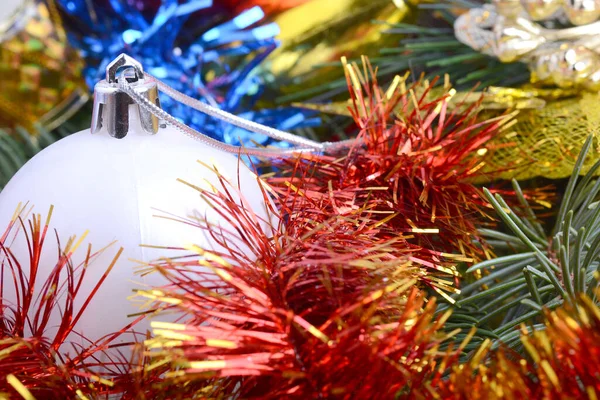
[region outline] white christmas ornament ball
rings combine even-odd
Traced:
[[[140,247],[140,244],[181,247],[186,244],[195,244],[206,249],[215,248],[210,236],[197,227],[157,216],[161,210],[177,217],[200,216],[225,228],[229,226],[200,196],[196,190],[180,182],[178,178],[201,187],[207,187],[206,182],[220,188],[217,174],[199,164],[198,160],[216,167],[236,188],[239,183],[246,206],[267,222],[268,216],[262,192],[256,177],[236,156],[216,150],[184,135],[172,127],[162,127],[155,136],[142,131],[137,106],[130,106],[130,126],[128,135],[122,139],[114,139],[105,130],[92,134],[87,130],[69,136],[48,147],[22,167],[0,194],[0,226],[7,226],[19,202],[27,202],[44,218],[52,204],[54,209],[50,227],[56,230],[63,246],[71,235],[81,236],[86,230],[90,232],[74,256],[73,265],[79,265],[86,257],[88,242],[96,251],[116,240],[115,245],[100,255],[87,270],[77,306],[81,304],[102,276],[120,247],[124,247],[124,252],[74,329],[93,341],[121,329],[133,320],[126,315],[140,312],[139,306],[127,299],[137,289],[166,283],[156,272],[142,277],[135,273],[136,264],[133,260],[151,261],[158,258],[182,255],[181,251]],[[46,238],[40,268],[38,289],[57,262],[57,244],[53,233]],[[27,267],[29,258],[24,235],[18,235],[18,240],[10,246],[11,250]],[[15,302],[15,292],[5,283],[4,302]],[[147,321],[135,327],[143,333],[150,326]],[[60,320],[56,311],[49,325],[57,325]]]
[[[23,0],[3,0],[0,9],[0,23],[3,23],[9,17],[15,14],[18,9],[24,5],[25,1]]]

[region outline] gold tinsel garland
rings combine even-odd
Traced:
[[[0,109],[0,128],[13,128],[20,126],[34,133],[36,126],[42,126],[47,129],[53,129],[59,126],[77,111],[88,99],[87,89],[82,74],[83,60],[77,51],[68,45],[66,34],[64,30],[54,1],[43,2],[34,0],[27,0],[11,18],[0,25]]]
[[[499,149],[490,157],[486,160],[488,170],[502,169],[511,164],[518,166],[513,170],[503,172],[500,177],[508,179],[513,178],[521,180],[533,178],[539,176],[555,179],[564,178],[570,175],[582,145],[588,135],[593,134],[597,139],[600,132],[600,94],[584,92],[576,96],[549,101],[542,108],[521,110],[517,116],[516,123],[511,131],[499,137],[496,142],[507,145]],[[597,159],[600,154],[600,144],[596,141],[581,173],[586,172]]]

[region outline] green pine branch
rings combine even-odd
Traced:
[[[36,127],[34,132],[30,132],[20,126],[10,131],[0,129],[0,191],[5,186],[16,172],[30,159],[43,149],[64,137],[81,130],[89,128],[90,124],[90,116],[91,114],[89,105],[84,107],[74,116],[61,126],[51,131],[47,130],[40,126]]]
[[[478,272],[482,278],[461,288],[461,293],[455,297],[455,312],[449,321],[450,325],[460,323],[477,329],[476,337],[468,347],[472,349],[477,347],[485,337],[493,338],[496,346],[503,344],[513,347],[520,345],[518,327],[525,323],[530,330],[543,329],[542,314],[544,309],[555,309],[566,302],[571,303],[583,292],[596,301],[600,261],[600,180],[595,177],[600,165],[598,160],[585,176],[579,177],[585,159],[592,145],[593,137],[589,136],[580,153],[565,191],[557,216],[555,225],[549,230],[544,228],[525,198],[518,183],[513,180],[513,187],[519,199],[522,209],[518,214],[498,195],[493,195],[485,188],[484,193],[510,233],[481,229],[482,236],[499,243],[503,242],[512,253],[478,263],[467,270],[467,274]],[[460,340],[466,333],[455,339]]]
[[[16,172],[31,158],[40,151],[58,139],[55,135],[49,132],[41,130],[39,134],[32,134],[24,129],[19,127],[11,133],[4,130],[0,130],[0,189],[4,187]]]
[[[369,56],[372,63],[378,67],[378,77],[383,86],[387,86],[396,74],[402,75],[409,70],[416,79],[422,72],[429,81],[438,76],[449,75],[454,87],[458,90],[471,90],[476,84],[481,87],[496,86],[512,86],[528,83],[530,75],[527,66],[522,63],[502,63],[496,59],[476,51],[460,42],[454,36],[453,24],[456,18],[455,12],[456,8],[466,9],[481,6],[481,3],[459,0],[442,0],[437,3],[419,5],[416,11],[417,18],[415,23],[388,24],[380,21],[372,21],[373,24],[385,24],[384,37],[380,42],[381,47],[368,47],[363,54]],[[276,100],[277,104],[288,104],[294,102],[326,102],[346,95],[346,81],[338,61],[330,63],[316,65],[304,76],[296,78],[295,81],[302,82],[294,91],[278,96]]]

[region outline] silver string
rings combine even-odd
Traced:
[[[260,124],[249,120],[244,119],[208,104],[202,102],[176,90],[154,77],[144,72],[145,78],[157,84],[158,88],[164,93],[183,104],[196,110],[246,130],[267,136],[279,141],[284,141],[299,146],[321,150],[325,149],[323,144],[290,133],[266,126]]]
[[[251,121],[242,118],[202,102],[176,90],[151,75],[144,73],[145,78],[157,84],[159,90],[176,100],[194,109],[246,130],[265,135],[279,141],[285,141],[299,147],[290,148],[249,148],[227,144],[212,138],[184,124],[168,113],[135,91],[125,77],[125,70],[121,72],[121,79],[118,80],[120,89],[129,95],[140,106],[160,119],[173,126],[186,135],[207,145],[225,152],[260,157],[280,157],[298,153],[315,153],[330,152],[351,147],[359,143],[355,138],[336,142],[325,142],[321,143]]]
[[[196,110],[217,118],[222,120],[231,124],[255,133],[263,134],[279,141],[284,141],[302,147],[306,152],[308,147],[323,152],[334,151],[351,147],[357,144],[357,139],[350,139],[334,142],[318,142],[283,131],[260,124],[237,116],[202,102],[174,89],[158,79],[147,73],[144,73],[145,78],[155,82],[160,90],[172,98]]]
[[[290,155],[297,153],[309,153],[316,152],[316,148],[292,148],[288,149],[280,148],[249,148],[227,144],[212,138],[186,125],[135,91],[125,77],[128,69],[124,69],[121,73],[118,81],[120,89],[131,97],[138,105],[154,115],[158,118],[173,126],[186,135],[204,144],[225,152],[236,154],[242,154],[250,156],[274,158]]]

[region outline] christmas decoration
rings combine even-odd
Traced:
[[[549,82],[560,87],[580,86],[596,93],[600,90],[600,40],[597,33],[600,28],[600,21],[592,23],[600,16],[600,3],[594,13],[586,17],[582,15],[574,16],[574,11],[569,6],[567,14],[572,23],[574,19],[580,24],[587,24],[576,28],[556,29],[546,29],[542,26],[528,20],[511,8],[508,12],[501,7],[497,11],[495,6],[471,9],[456,20],[454,26],[457,39],[475,49],[498,58],[503,62],[523,61],[529,64],[533,81]],[[553,11],[542,18],[552,16]]]
[[[497,152],[486,160],[488,168],[494,170],[502,167],[508,163],[514,163],[520,166],[499,176],[505,179],[514,178],[525,180],[540,176],[556,179],[568,177],[573,170],[581,145],[590,133],[597,137],[600,132],[600,93],[589,93],[583,92],[563,99],[542,101],[542,106],[521,111],[517,117],[517,122],[512,131],[498,137],[497,144],[499,148]],[[590,155],[582,166],[581,173],[587,173],[597,158],[600,148],[594,144],[590,149]],[[530,94],[539,92],[536,88],[523,91]]]
[[[171,127],[160,127],[157,117],[129,105],[133,100],[119,90],[115,73],[119,69],[129,67],[135,70],[131,85],[136,92],[155,102],[157,94],[156,85],[145,80],[140,65],[123,55],[107,68],[107,81],[98,83],[95,96],[97,112],[90,131],[86,130],[67,137],[41,152],[22,168],[0,194],[0,222],[5,224],[10,220],[18,204],[26,209],[43,210],[54,204],[54,226],[61,235],[80,234],[89,230],[88,241],[105,245],[115,241],[124,248],[124,254],[103,287],[98,291],[75,327],[93,341],[119,329],[130,321],[127,315],[141,312],[138,305],[128,302],[133,289],[160,285],[158,274],[135,276],[135,261],[148,261],[160,257],[176,257],[182,253],[176,250],[188,241],[211,249],[214,241],[194,228],[195,221],[206,219],[218,229],[229,229],[227,222],[196,194],[195,190],[177,181],[184,178],[194,185],[210,187],[218,178],[212,169],[229,178],[243,193],[243,201],[252,206],[258,216],[265,216],[262,191],[256,176],[234,156],[207,146],[183,135]],[[95,265],[109,264],[108,256],[100,255],[92,258],[93,264],[87,269],[88,283],[81,287],[81,292],[88,293],[104,272]],[[12,252],[21,256],[27,254],[28,243],[19,239],[11,247]],[[89,256],[84,253],[72,259],[75,264],[83,262]],[[57,243],[50,243],[47,255],[55,255]],[[174,216],[186,218],[187,224],[172,222]],[[53,266],[43,257],[39,265],[45,268]],[[60,243],[66,243],[69,236],[59,236]],[[49,275],[53,269],[40,271],[40,275]],[[210,167],[203,167],[198,160]]]
[[[595,86],[599,38],[596,2],[499,0],[487,5],[464,2],[336,1],[276,2],[257,0],[230,2],[156,0],[145,2],[58,0],[70,40],[83,53],[90,82],[103,70],[107,79],[96,85],[91,128],[52,145],[27,165],[0,194],[0,222],[9,224],[0,242],[0,398],[244,399],[295,398],[443,399],[596,398],[600,393],[597,353],[600,228],[598,138],[600,94]],[[26,156],[62,134],[41,129],[38,137],[15,127],[9,135],[0,133],[0,184]],[[328,73],[340,55],[354,56],[376,54],[374,64],[342,61],[342,69]],[[273,103],[292,103],[300,108],[273,109]],[[151,75],[135,60],[119,52],[130,53],[143,60]],[[309,116],[322,113],[318,128]],[[258,166],[259,178],[244,163]],[[260,22],[266,17],[280,26]]]
[[[270,15],[282,12],[288,9],[299,6],[308,0],[241,0],[243,1],[235,0],[222,0],[225,5],[233,10],[233,12],[238,13],[255,6],[261,7],[266,13]]]
[[[598,228],[600,222],[600,209],[597,202],[600,185],[593,177],[600,166],[598,160],[586,175],[579,179],[581,168],[592,145],[593,137],[589,136],[585,143],[563,196],[554,226],[550,232],[543,228],[540,220],[529,207],[525,198],[521,197],[522,206],[527,210],[521,217],[498,195],[494,196],[486,190],[486,196],[512,234],[493,230],[479,230],[496,251],[503,251],[505,255],[484,261],[469,268],[466,273],[478,272],[480,279],[462,287],[460,295],[455,296],[456,318],[467,315],[479,326],[492,332],[496,343],[502,343],[508,346],[519,345],[518,326],[523,323],[529,323],[534,329],[538,328],[543,309],[553,309],[566,302],[571,304],[579,294],[593,294],[597,286],[596,275],[599,243]],[[522,193],[519,184],[513,180],[515,193]]]
[[[140,356],[142,348],[138,346],[132,358],[122,355],[132,343],[120,340],[142,317],[136,319],[94,342],[76,330],[75,325],[88,312],[87,308],[103,285],[122,254],[115,246],[101,249],[81,248],[86,236],[77,237],[73,236],[59,245],[60,251],[48,250],[48,243],[57,239],[52,230],[52,207],[46,215],[20,213],[15,215],[0,239],[2,274],[0,285],[0,394],[13,398],[61,399],[95,397],[116,393],[124,394],[139,393],[142,384],[149,384],[159,378],[160,370],[144,372],[141,368],[145,360]],[[88,270],[91,258],[97,257],[104,252],[111,264],[95,266],[103,269],[99,281],[90,281]],[[15,240],[27,240],[30,252],[13,251],[12,245]],[[90,293],[82,293],[85,286],[94,288]],[[132,337],[141,346],[142,336]],[[75,264],[74,258],[82,258],[82,264]]]
[[[392,237],[413,232],[425,232],[430,234],[415,243],[419,246],[445,253],[461,252],[467,260],[482,258],[486,251],[476,231],[476,224],[484,224],[490,220],[479,190],[473,183],[485,165],[482,156],[495,148],[490,142],[509,119],[504,117],[476,123],[475,106],[448,111],[448,99],[453,91],[435,100],[425,99],[430,86],[425,86],[420,94],[418,87],[409,90],[399,76],[386,91],[379,87],[370,65],[366,62],[363,74],[356,65],[345,65],[353,103],[351,112],[359,132],[358,141],[365,146],[356,145],[347,152],[323,156],[309,155],[298,161],[293,160],[284,165],[284,177],[278,176],[268,181],[285,192],[291,187],[304,193],[310,193],[312,200],[306,199],[307,207],[314,201],[328,201],[331,213],[342,216],[360,209],[378,215],[390,231],[382,230]]]
[[[43,148],[69,133],[82,129],[78,124],[77,118],[69,121],[83,106],[89,98],[82,75],[83,62],[79,54],[68,45],[61,19],[53,1],[44,2],[32,0],[11,0],[3,2],[0,12],[0,80],[0,188],[5,185],[21,166],[30,158]]]
[[[218,192],[201,191],[237,226],[231,234],[224,235],[211,231],[225,251],[209,251],[195,246],[189,247],[197,256],[151,266],[170,282],[158,290],[139,293],[158,302],[156,308],[166,308],[167,314],[183,312],[182,323],[161,322],[159,317],[152,323],[155,338],[146,342],[153,360],[148,367],[170,365],[163,384],[168,388],[178,387],[178,394],[185,397],[236,398],[389,398],[400,392],[409,394],[421,387],[426,379],[437,374],[437,366],[448,356],[437,348],[448,336],[440,332],[447,315],[434,318],[435,299],[425,305],[423,294],[413,286],[429,279],[429,271],[435,270],[411,261],[411,250],[373,236],[367,229],[353,231],[344,227],[363,224],[377,228],[371,213],[359,211],[344,218],[327,218],[329,210],[305,206],[300,200],[292,211],[286,210],[276,217],[280,224],[266,230],[261,229],[253,211],[235,204],[236,190],[224,181]],[[235,243],[241,239],[258,256],[254,259],[235,250]],[[290,192],[282,203],[291,205],[310,193]]]
[[[84,64],[78,53],[68,46],[65,33],[59,16],[52,1],[46,3],[39,1],[30,0],[23,1],[3,3],[0,19],[0,102],[0,128],[13,130],[17,127],[25,128],[30,134],[35,135],[38,127],[53,129],[60,125],[81,107],[88,99],[81,73]]]
[[[90,88],[102,77],[107,64],[121,53],[125,53],[140,61],[151,74],[180,92],[247,119],[285,130],[314,125],[319,120],[311,119],[307,112],[296,109],[266,109],[254,111],[253,107],[263,90],[261,80],[255,75],[255,68],[278,46],[274,38],[280,30],[275,23],[260,24],[266,14],[258,5],[242,11],[233,18],[218,7],[219,3],[208,0],[192,0],[180,3],[172,0],[156,1],[156,7],[138,7],[136,3],[114,1],[98,2],[58,0],[64,14],[70,42],[83,53],[86,61],[85,76]],[[230,144],[255,142],[264,145],[275,143],[265,136],[257,135],[203,114],[194,113],[167,97],[163,97],[160,102],[163,109],[188,125],[212,137]]]
[[[263,68],[268,80],[272,82],[278,96],[277,102],[281,104],[318,97],[327,93],[346,94],[346,82],[339,66],[340,57],[354,57],[375,55],[378,48],[396,39],[382,33],[392,25],[401,22],[411,14],[410,6],[404,1],[378,0],[374,1],[354,0],[333,1],[324,3],[318,0],[312,0],[289,10],[275,18],[281,30],[277,37],[283,44],[268,57]],[[372,23],[375,19],[380,23]]]
[[[545,330],[530,335],[524,327],[520,333],[528,358],[524,358],[504,349],[490,352],[490,341],[484,343],[470,361],[454,365],[447,379],[439,380],[439,384],[430,386],[427,393],[422,397],[434,399],[504,399],[537,398],[558,399],[571,398],[596,398],[600,393],[598,375],[600,366],[599,361],[598,335],[600,331],[600,309],[589,296],[581,295],[576,298],[575,304],[567,304],[554,312],[545,311]]]

